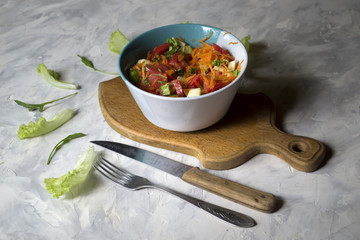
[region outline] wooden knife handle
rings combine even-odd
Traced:
[[[260,191],[254,189],[240,184],[220,177],[218,177],[200,170],[198,167],[194,167],[185,173],[182,177],[183,180],[193,185],[228,199],[235,202],[260,211],[264,212],[269,213],[273,211],[275,207],[275,198],[272,194]]]

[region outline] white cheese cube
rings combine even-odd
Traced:
[[[236,67],[236,60],[232,60],[234,61],[229,62],[228,67],[229,71],[234,71]]]
[[[145,64],[151,64],[151,62],[149,60],[145,59],[141,59],[139,60],[138,60],[137,64],[143,64],[141,63],[145,62]]]
[[[195,89],[190,89],[187,95],[187,97],[191,97],[200,96],[201,94],[201,89],[199,88],[193,88]]]

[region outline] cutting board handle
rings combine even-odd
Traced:
[[[314,139],[307,137],[294,135],[286,133],[274,128],[275,131],[268,135],[270,135],[262,147],[264,152],[273,154],[279,157],[288,163],[289,165],[298,170],[306,172],[310,172],[316,170],[322,161],[325,156],[325,149],[324,145],[320,142]]]

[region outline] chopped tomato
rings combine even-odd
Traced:
[[[148,74],[164,74],[169,70],[171,69],[167,66],[163,64],[160,63],[156,63],[152,65],[150,64],[146,64],[145,66],[146,70],[150,73]]]
[[[222,82],[217,81],[214,86],[212,86],[205,81],[203,83],[204,87],[204,91],[207,93],[215,91],[227,85],[228,84],[226,84]]]
[[[171,58],[169,61],[169,65],[173,66],[174,68],[184,70],[188,64],[185,60],[185,57],[187,56],[183,56],[181,52],[176,52]]]
[[[146,64],[145,66],[147,73],[148,71],[150,75],[153,74],[160,74],[165,76],[169,79],[167,80],[172,80],[176,78],[172,75],[176,72],[173,70],[168,66],[164,64],[158,63],[156,63],[152,65],[150,64]]]
[[[163,85],[168,82],[167,77],[163,75],[159,74],[150,74],[148,79],[149,81],[149,85],[153,87],[154,87],[155,90],[160,88]]]
[[[173,80],[169,83],[175,88],[176,93],[179,97],[183,97],[184,95],[182,86],[180,81],[176,79],[177,80]]]
[[[218,45],[214,43],[212,43],[212,47],[217,51],[222,54],[230,55],[229,54],[229,53]]]
[[[155,47],[150,57],[150,60],[153,60],[154,56],[157,54],[161,55],[162,54],[168,50],[170,46],[170,43],[165,43],[160,45],[156,47]]]
[[[192,88],[201,88],[201,77],[199,73],[198,75],[196,75],[193,79],[192,78],[188,84],[188,86],[190,86]]]

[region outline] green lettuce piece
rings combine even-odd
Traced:
[[[180,47],[179,45],[179,41],[175,38],[168,38],[167,41],[167,43],[171,43],[170,44],[169,48],[164,54],[168,59],[172,57],[178,50]]]
[[[48,133],[56,129],[72,118],[74,114],[74,110],[68,109],[65,110],[55,115],[51,120],[47,121],[45,118],[41,117],[40,118],[36,123],[31,121],[28,125],[22,124],[20,126],[18,130],[17,135],[20,140],[27,138],[30,138],[40,136]]]
[[[237,70],[237,69],[231,72],[237,77],[239,74],[240,73],[239,70]]]
[[[94,147],[90,147],[87,151],[82,153],[78,158],[75,166],[73,170],[68,171],[68,173],[64,175],[57,178],[48,178],[44,179],[45,186],[48,192],[53,195],[53,197],[57,199],[64,194],[70,191],[71,188],[84,182],[92,168],[93,163],[98,156],[95,152]]]
[[[170,46],[168,50],[164,54],[168,59],[172,57],[174,54],[175,53],[179,51],[182,52],[188,53],[192,53],[193,50],[191,46],[185,43],[183,40],[172,37],[167,39],[167,43],[170,43]]]
[[[248,53],[250,50],[251,46],[249,42],[249,41],[251,38],[250,34],[249,36],[248,34],[247,36],[241,39],[241,42],[244,46]]]
[[[183,47],[182,46],[181,50],[186,53],[191,54],[193,50],[193,48],[189,45],[187,45]]]
[[[56,87],[66,89],[78,89],[78,86],[74,84],[70,83],[64,82],[59,81],[59,74],[51,70],[47,69],[47,68],[44,63],[40,64],[39,64],[37,68],[37,72],[49,83]]]
[[[160,87],[162,95],[167,96],[165,95],[169,95],[171,94],[170,83],[167,83],[165,84]]]
[[[131,68],[129,74],[129,75],[131,82],[133,82],[135,84],[140,84],[142,79],[141,78],[140,73],[139,75],[139,70],[135,70]]]
[[[120,54],[123,49],[129,42],[129,40],[117,29],[116,31],[111,34],[110,42],[109,43],[109,47],[110,51],[114,52],[115,53]]]

